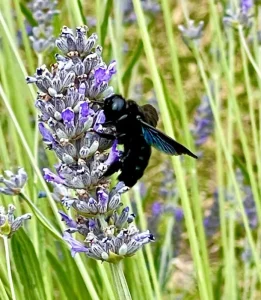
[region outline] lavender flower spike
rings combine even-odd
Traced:
[[[93,189],[99,184],[107,184],[108,180],[102,176],[109,166],[105,162],[110,154],[103,152],[112,146],[112,142],[99,136],[95,131],[96,127],[106,120],[100,108],[94,101],[100,100],[113,93],[113,89],[109,85],[109,81],[116,72],[116,62],[112,61],[107,67],[102,58],[102,48],[95,44],[97,40],[97,34],[87,37],[87,26],[77,27],[75,32],[64,25],[60,36],[56,41],[57,47],[62,51],[63,55],[57,53],[56,58],[57,62],[50,71],[44,64],[38,68],[33,76],[26,78],[28,84],[35,83],[39,90],[35,105],[39,111],[39,129],[43,138],[49,149],[55,152],[60,161],[56,175],[45,169],[45,179],[49,182],[54,182],[73,189]]]
[[[6,212],[4,207],[0,205],[0,235],[4,235],[8,237],[9,238],[22,226],[25,220],[31,219],[32,214],[28,213],[16,218],[14,216],[15,206],[9,203],[7,212]]]
[[[131,223],[135,217],[129,213],[129,208],[124,208],[119,216],[115,211],[110,217],[104,219],[101,223],[101,219],[89,219],[81,216],[77,222],[77,228],[72,231],[75,232],[77,231],[85,237],[84,244],[74,239],[68,232],[72,232],[71,228],[64,233],[64,240],[70,244],[72,256],[79,252],[84,252],[89,257],[97,260],[106,261],[110,263],[116,263],[123,258],[132,256],[144,245],[153,241],[154,241],[154,237],[148,230],[142,233],[141,234],[135,225]],[[68,221],[68,217],[63,217],[67,223]],[[104,222],[106,225],[104,228]]]
[[[8,170],[5,171],[5,177],[1,175],[0,176],[0,185],[1,183],[5,186],[3,187],[0,186],[0,194],[11,195],[17,195],[21,193],[23,188],[26,183],[27,179],[27,174],[24,170],[23,168],[19,168],[16,174]]]
[[[194,135],[196,146],[198,147],[205,143],[209,137],[213,132],[214,128],[214,119],[211,107],[210,106],[210,101],[207,95],[202,96],[200,104],[197,109],[196,112],[194,120],[194,125],[192,130],[192,134]]]
[[[32,12],[34,18],[38,24],[37,26],[32,28],[32,36],[30,36],[30,40],[31,40],[34,51],[38,53],[41,53],[50,49],[54,46],[53,27],[52,23],[53,21],[53,17],[59,13],[59,10],[56,9],[57,1],[47,0],[33,0],[28,5]]]
[[[190,46],[189,43],[193,40],[197,42],[197,44],[198,44],[203,34],[204,22],[205,21],[200,21],[197,26],[193,25],[195,24],[195,21],[190,19],[187,26],[181,25],[178,26],[179,31],[181,32],[182,38],[184,42],[188,47]]]

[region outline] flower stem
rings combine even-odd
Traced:
[[[3,239],[4,243],[6,258],[7,270],[8,276],[10,287],[12,298],[12,300],[16,300],[16,297],[13,283],[11,269],[10,259],[8,243],[8,238],[6,236],[2,235],[0,235]]]
[[[116,286],[117,293],[118,295],[118,299],[132,300],[130,293],[125,277],[122,269],[122,265],[119,263],[115,263],[117,264],[110,264],[113,276],[113,280]]]
[[[104,215],[100,214],[102,215],[97,215],[97,219],[99,220],[101,225],[104,231],[108,225],[104,218]]]

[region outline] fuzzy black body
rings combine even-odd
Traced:
[[[110,166],[105,175],[108,176],[120,169],[121,173],[118,177],[118,181],[123,181],[127,186],[131,187],[135,185],[138,179],[140,179],[143,175],[144,171],[148,165],[151,154],[151,146],[147,144],[142,133],[142,128],[140,123],[137,119],[137,116],[141,117],[145,122],[146,118],[141,108],[134,101],[130,100],[126,101],[124,99],[124,106],[120,110],[120,114],[114,115],[107,107],[105,102],[104,111],[107,122],[112,122],[116,129],[118,144],[122,144],[124,147],[122,158],[118,164]],[[151,119],[150,123],[155,126],[156,126],[158,119],[156,109],[152,108],[154,115]],[[127,117],[120,119],[123,116]],[[105,101],[111,101],[106,99]]]
[[[144,171],[148,165],[151,154],[151,145],[161,151],[171,155],[176,155],[187,154],[195,158],[197,158],[192,152],[163,133],[156,129],[158,118],[157,110],[152,106],[148,104],[140,107],[135,101],[129,100],[126,101],[121,95],[114,95],[105,99],[103,108],[106,119],[104,126],[113,126],[116,130],[116,135],[112,137],[118,140],[118,144],[122,144],[124,148],[123,154],[120,161],[114,163],[109,167],[104,176],[109,176],[121,169],[121,173],[118,177],[119,180],[124,182],[127,186],[131,187],[135,185],[138,180],[143,176]],[[106,134],[104,137],[108,137]]]

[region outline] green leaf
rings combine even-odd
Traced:
[[[82,24],[86,25],[87,23],[86,18],[84,13],[83,8],[81,1],[82,0],[77,0],[78,4],[79,12],[80,10],[81,20]]]
[[[125,70],[122,78],[122,82],[124,82],[125,88],[125,93],[128,94],[128,92],[131,76],[133,69],[136,63],[138,62],[141,55],[143,51],[143,44],[141,40],[140,39],[136,47],[136,48],[133,52],[133,54]]]
[[[8,300],[11,298],[9,298],[5,287],[0,277],[0,289],[1,299],[4,300]]]
[[[19,231],[13,236],[11,241],[13,257],[19,277],[20,281],[24,288],[24,299],[41,299],[45,300],[46,296],[41,272],[40,263],[34,249],[34,246],[29,238],[23,229],[19,229]]]
[[[64,270],[64,266],[67,270],[68,265],[63,263],[65,262],[60,260],[59,260],[49,251],[47,251],[47,257],[52,268],[56,278],[59,283],[60,288],[63,289],[64,294],[67,295],[68,300],[69,299],[80,299],[80,294],[82,294],[82,290],[81,289],[81,293],[78,294],[76,292],[76,288],[78,288],[77,286],[73,285],[72,286],[71,277],[74,274],[72,269],[71,268],[69,273]]]
[[[33,27],[37,26],[38,24],[36,20],[34,18],[31,12],[28,8],[24,3],[20,2],[20,7],[22,12],[29,24]]]
[[[107,33],[108,27],[108,23],[109,17],[111,13],[113,6],[113,1],[111,0],[107,0],[104,16],[101,27],[101,44],[103,48],[105,40]]]

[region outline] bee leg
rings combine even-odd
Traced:
[[[109,140],[114,140],[116,139],[116,135],[114,132],[113,134],[109,133],[104,133],[97,131],[93,129],[91,130],[90,131],[90,132],[94,132],[100,136],[100,137],[105,138]]]
[[[119,133],[121,134],[117,134],[116,137],[118,139],[124,137],[126,137],[126,133]]]
[[[106,176],[110,176],[116,172],[120,169],[122,165],[121,161],[117,161],[111,164],[103,175],[103,176],[108,177]]]
[[[99,134],[100,137],[105,138],[109,140],[115,140],[116,139],[116,135],[112,134],[104,133],[97,132],[95,133]]]

